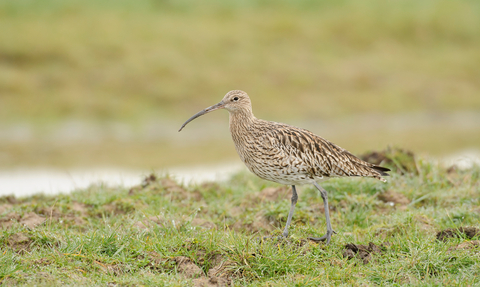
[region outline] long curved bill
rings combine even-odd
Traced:
[[[179,132],[190,122],[199,117],[210,112],[214,111],[218,109],[224,108],[225,104],[222,100],[221,102],[217,103],[217,104],[207,108],[197,113],[191,117],[183,124],[179,130]]]

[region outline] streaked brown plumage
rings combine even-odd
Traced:
[[[200,116],[215,110],[224,108],[230,112],[230,131],[238,154],[249,170],[261,178],[283,184],[292,185],[292,203],[283,236],[286,238],[297,199],[297,195],[295,185],[306,184],[314,184],[319,190],[324,201],[325,213],[327,224],[327,233],[319,238],[309,238],[312,240],[329,242],[333,231],[331,227],[328,209],[327,192],[317,183],[333,177],[350,177],[355,176],[376,178],[382,181],[387,181],[381,176],[388,176],[389,169],[371,164],[356,157],[344,149],[314,134],[307,130],[285,124],[258,119],[253,115],[250,98],[244,91],[234,90],[227,93],[221,102],[197,113],[184,123],[179,131],[183,129],[186,124]]]

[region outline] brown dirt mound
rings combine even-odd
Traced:
[[[382,151],[375,151],[364,154],[360,156],[361,159],[376,165],[384,165],[392,169],[392,171],[402,174],[409,173],[418,173],[415,161],[415,157],[413,152],[399,148],[388,147],[388,148]]]
[[[196,278],[201,276],[204,275],[204,274],[201,268],[199,267],[194,263],[192,261],[190,258],[182,256],[180,256],[173,259],[176,263],[178,272],[188,278]]]
[[[47,218],[53,218],[57,219],[62,217],[62,212],[58,209],[53,206],[49,207],[46,207],[38,209],[35,211],[39,214],[42,215]]]
[[[4,229],[6,229],[8,228],[20,220],[21,216],[16,213],[12,212],[0,218],[0,227]]]
[[[183,256],[173,258],[165,258],[155,252],[149,252],[149,256],[152,260],[151,265],[152,269],[164,272],[166,267],[169,271],[176,266],[177,272],[187,278],[192,278],[193,286],[200,287],[222,287],[231,286],[232,280],[232,268],[235,264],[220,254],[208,254],[202,250],[197,250],[196,257],[198,258],[196,265],[191,258]],[[204,272],[197,264],[203,265],[214,266],[205,274]]]
[[[282,187],[268,187],[263,189],[260,193],[256,195],[256,199],[258,199],[261,201],[275,201],[287,199],[290,199],[292,195],[292,190],[290,187],[284,186],[280,186]]]
[[[437,233],[437,240],[445,242],[450,238],[458,238],[463,236],[469,239],[471,239],[476,236],[480,236],[480,229],[475,227],[460,227],[458,228],[452,228],[446,229]]]
[[[343,253],[343,257],[350,259],[354,258],[358,258],[362,260],[364,264],[368,263],[373,259],[372,254],[382,254],[386,251],[386,247],[390,245],[389,243],[383,243],[379,246],[371,242],[367,245],[363,245],[359,244],[357,245],[352,243],[346,244]]]
[[[377,195],[378,199],[388,204],[389,203],[393,203],[395,207],[396,206],[404,206],[408,205],[411,202],[405,195],[389,190],[385,192]]]
[[[0,215],[9,211],[10,211],[11,208],[12,210],[13,205],[9,204],[10,203],[7,203],[0,205]]]
[[[33,212],[28,212],[30,213],[25,214],[19,222],[19,223],[24,225],[31,229],[32,229],[42,224],[46,221],[46,218],[37,214]]]
[[[480,248],[480,240],[474,240],[470,241],[464,242],[454,247],[449,248],[449,250],[467,250],[476,249]]]
[[[73,212],[78,214],[82,216],[88,216],[88,209],[89,209],[87,205],[86,204],[77,202],[73,202],[70,208]]]
[[[208,275],[208,277],[201,277],[193,280],[194,285],[192,286],[197,287],[225,287],[230,285],[230,279],[222,274],[221,273],[221,266],[217,266],[209,270]]]
[[[275,229],[275,222],[270,220],[262,213],[264,212],[259,212],[255,215],[255,219],[250,223],[246,223],[241,220],[234,223],[233,225],[229,226],[229,228],[233,229],[233,230],[241,232],[245,232],[246,231],[250,233],[254,232],[271,231]]]
[[[21,251],[26,250],[32,242],[32,241],[28,236],[23,233],[22,234],[21,232],[10,235],[8,239],[7,244],[14,249]]]
[[[156,175],[152,173],[152,174],[149,175],[145,177],[141,184],[143,188],[144,187],[145,187],[151,184],[151,183],[155,183],[157,180],[158,179]]]
[[[173,180],[169,178],[163,178],[159,180],[153,173],[144,179],[141,184],[133,187],[129,191],[129,195],[134,195],[140,192],[149,192],[154,193],[165,194],[171,197],[174,201],[190,200],[199,201],[203,200],[203,197],[199,190],[188,191],[182,186]]]
[[[63,222],[68,224],[72,224],[78,226],[82,226],[86,224],[86,222],[82,217],[88,217],[88,214],[86,205],[76,202],[75,201],[70,209],[75,212],[71,212],[68,214],[64,214],[58,209],[54,207],[46,207],[38,209],[38,213],[45,216],[46,220],[59,222]],[[76,215],[80,212],[80,216]]]
[[[206,277],[202,276],[202,277],[195,279],[193,281],[195,287],[225,287],[231,285],[231,272],[229,268],[234,264],[228,260],[225,260],[223,256],[219,254],[214,255],[216,256],[212,256],[210,260],[211,266],[215,266],[209,270]]]

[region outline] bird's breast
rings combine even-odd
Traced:
[[[232,135],[236,150],[240,158],[251,172],[263,179],[283,184],[302,184],[311,183],[313,178],[309,171],[308,165],[302,159],[279,146],[275,145],[272,141],[265,137],[259,137],[255,139],[246,137],[242,138]]]

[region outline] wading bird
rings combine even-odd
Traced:
[[[207,113],[220,109],[226,109],[229,113],[229,125],[231,134],[237,153],[251,172],[263,179],[292,186],[291,206],[282,236],[287,238],[289,225],[290,225],[298,197],[295,185],[313,184],[320,192],[324,205],[327,229],[326,235],[318,238],[308,237],[315,242],[325,241],[328,245],[334,232],[331,225],[328,206],[327,191],[317,183],[333,177],[372,177],[385,182],[387,181],[381,176],[388,176],[389,169],[366,162],[358,158],[346,150],[318,136],[307,130],[285,124],[257,119],[253,114],[250,98],[244,91],[234,90],[227,93],[219,103],[203,110],[192,116],[180,127],[179,132],[191,121]]]

